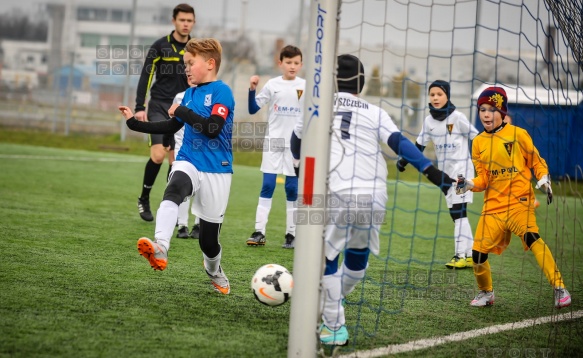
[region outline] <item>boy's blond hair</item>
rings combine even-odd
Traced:
[[[194,56],[198,55],[204,58],[205,60],[214,59],[216,72],[217,74],[219,70],[221,62],[222,52],[222,47],[219,41],[213,38],[203,38],[201,39],[193,38],[188,41],[185,47],[185,50]]]

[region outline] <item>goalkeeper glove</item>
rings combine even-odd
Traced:
[[[549,205],[552,203],[553,197],[550,178],[549,175],[544,175],[537,183],[536,188],[538,189],[540,188],[546,195],[547,193],[547,204]]]
[[[465,178],[462,176],[458,176],[458,179],[456,185],[456,193],[457,195],[461,195],[472,189],[474,187],[474,183],[470,180]]]
[[[430,181],[441,189],[446,196],[449,189],[455,181],[455,180],[450,177],[445,173],[431,165],[422,172],[428,179]]]
[[[396,163],[396,166],[400,173],[405,171],[405,168],[408,163],[409,162],[405,159],[401,157],[399,157]]]
[[[293,165],[296,176],[297,177],[299,178],[299,170],[300,160],[298,160],[294,158],[293,161]]]

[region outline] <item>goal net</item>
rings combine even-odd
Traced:
[[[548,245],[573,299],[571,307],[560,310],[554,309],[554,293],[531,251],[524,251],[520,238],[514,236],[503,255],[489,255],[497,304],[483,310],[469,305],[478,290],[472,267],[449,269],[444,265],[454,256],[454,226],[444,195],[410,164],[402,174],[396,168],[397,155],[385,144],[380,148],[388,166],[387,189],[388,199],[380,232],[380,253],[370,256],[365,277],[343,301],[349,338],[339,354],[357,357],[380,357],[395,353],[426,356],[570,356],[582,354],[583,306],[580,302],[583,264],[580,240],[583,236],[583,205],[581,179],[583,175],[583,108],[581,46],[583,7],[582,1],[524,0],[385,0],[316,0],[311,2],[307,47],[304,59],[307,81],[298,214],[315,212],[314,197],[326,197],[333,99],[336,80],[336,55],[353,54],[363,62],[366,86],[359,97],[385,110],[405,136],[413,142],[422,131],[424,118],[429,115],[428,86],[437,79],[451,84],[450,100],[480,132],[484,129],[478,117],[476,102],[480,92],[488,86],[503,87],[507,92],[509,118],[513,124],[527,130],[550,169],[555,200],[548,206],[543,192],[535,191],[540,207],[535,211],[540,235]],[[318,330],[321,320],[319,283],[324,272],[323,239],[326,222],[315,220],[298,222],[294,267],[295,284],[291,310],[288,356],[314,356],[318,348]],[[473,234],[483,206],[483,194],[476,193],[467,210]],[[434,145],[429,144],[423,154],[437,165]]]

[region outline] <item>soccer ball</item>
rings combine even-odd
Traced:
[[[255,273],[251,282],[251,287],[255,297],[260,303],[270,306],[278,306],[288,301],[292,294],[293,284],[293,278],[291,273],[283,266],[275,264],[268,264],[259,268]]]

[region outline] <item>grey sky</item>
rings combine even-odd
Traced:
[[[402,46],[429,48],[465,48],[472,49],[475,32],[477,0],[417,0],[413,2],[374,0],[360,1],[346,0],[342,2],[341,25],[342,29],[341,36],[356,42]],[[186,1],[137,0],[138,6],[160,6],[171,7],[181,2],[186,2],[194,6],[197,13],[197,27],[223,27],[234,30],[244,28],[276,33],[297,33],[299,25],[301,0],[206,0]],[[534,26],[529,26],[529,15],[521,5],[526,3],[536,16],[541,5],[542,0],[507,0],[498,4],[482,0],[480,21],[484,26],[495,29],[500,26],[508,30],[502,35],[494,33],[490,37],[484,27],[481,39],[485,46],[511,49],[516,47],[516,33],[534,31]],[[16,7],[23,9],[36,9],[38,5],[49,1],[62,3],[68,1],[84,5],[91,5],[95,0],[20,0],[16,2],[4,1],[0,3],[0,14]],[[132,6],[132,0],[102,0],[99,4],[112,4],[115,8],[121,5]],[[303,0],[307,11],[310,1]]]
[[[137,6],[160,6],[171,7],[177,4],[185,2],[193,6],[197,14],[197,23],[201,26],[209,25],[222,26],[226,19],[226,28],[239,29],[242,23],[243,0],[201,0],[191,1],[185,0],[179,1],[137,0]],[[299,17],[300,1],[264,0],[247,0],[247,14],[245,26],[255,29],[269,31],[284,31],[294,21]],[[16,2],[0,1],[0,14],[15,8],[24,9],[36,9],[37,5],[49,2],[64,3],[68,0],[20,0]],[[99,6],[110,4],[116,7],[123,5],[132,7],[132,0],[105,0],[99,2]],[[75,0],[74,3],[81,5],[90,5],[96,3],[92,0]]]

